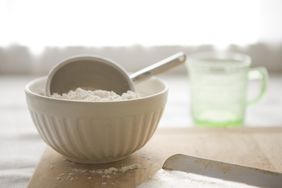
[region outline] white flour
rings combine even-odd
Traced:
[[[112,91],[100,90],[85,90],[81,88],[77,88],[76,90],[72,90],[67,93],[63,93],[62,95],[55,93],[51,96],[51,97],[59,99],[76,100],[91,102],[100,102],[119,101],[123,101],[127,100],[134,99],[138,98],[138,94],[132,91],[126,91],[128,92],[121,94],[123,95],[118,95],[118,94]]]
[[[141,168],[141,165],[139,164],[134,163],[126,166],[117,167],[111,167],[103,169],[96,169],[76,168],[72,168],[60,174],[56,177],[56,180],[60,182],[63,181],[76,181],[80,179],[81,178],[87,179],[87,181],[97,181],[97,177],[94,176],[100,176],[101,181],[102,180],[101,184],[104,186],[105,185],[113,185],[116,183],[116,179],[123,174],[127,173],[129,171],[135,170]],[[50,169],[52,169],[57,168],[52,165],[50,165]]]
[[[258,187],[250,186],[245,184],[234,182],[213,178],[191,173],[187,173],[179,171],[168,171],[160,169],[149,181],[148,181],[138,186],[137,188],[176,188],[174,187],[181,188],[256,188]]]

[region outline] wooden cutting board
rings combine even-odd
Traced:
[[[282,128],[231,128],[221,129],[199,128],[187,128],[183,129],[159,129],[145,147],[131,155],[130,157],[124,160],[108,164],[92,165],[87,165],[74,163],[67,160],[62,156],[49,148],[45,151],[30,181],[28,188],[94,188],[99,187],[132,188],[150,178],[157,170],[161,168],[163,163],[169,156],[179,153],[214,160],[273,171],[282,172]],[[120,169],[124,166],[132,166],[133,164],[134,169],[108,175],[97,173],[99,169],[106,169],[113,167]]]

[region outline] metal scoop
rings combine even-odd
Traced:
[[[183,52],[179,52],[156,63],[138,71],[134,73],[129,76],[127,72],[121,67],[111,60],[105,58],[92,56],[80,56],[71,58],[63,61],[53,68],[49,73],[46,85],[46,91],[47,97],[55,93],[62,94],[75,89],[79,87],[90,90],[99,89],[114,91],[119,94],[121,94],[130,90],[135,91],[134,83],[142,81],[154,75],[156,75],[166,71],[176,66],[185,62],[186,56]]]

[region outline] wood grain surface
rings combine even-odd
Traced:
[[[41,159],[29,184],[28,188],[74,188],[119,187],[127,188],[134,187],[151,177],[157,170],[161,168],[164,161],[170,156],[174,154],[180,153],[192,156],[215,160],[273,171],[282,172],[282,128],[231,128],[221,129],[199,128],[185,128],[181,129],[159,129],[145,147],[131,155],[130,157],[124,160],[108,164],[92,165],[79,164],[68,161],[62,156],[48,147]],[[97,173],[91,173],[96,169],[106,169],[110,167],[120,168],[123,166],[134,165],[138,165],[138,168],[121,173],[111,174],[109,178]]]

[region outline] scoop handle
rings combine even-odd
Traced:
[[[185,62],[186,58],[186,56],[183,52],[179,52],[160,61],[154,64],[144,68],[130,75],[131,80],[135,82],[139,82],[149,78],[154,75],[156,75],[165,72],[170,69]]]

